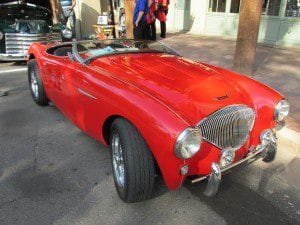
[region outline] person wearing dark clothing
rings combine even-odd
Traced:
[[[147,14],[149,9],[148,6],[148,0],[137,0],[136,5],[134,11],[133,23],[134,23],[133,33],[135,41],[136,40],[149,40],[150,38],[150,30],[149,26],[146,21],[146,14]]]
[[[161,28],[161,37],[164,38],[166,37],[166,23],[168,11],[169,0],[158,0],[158,10],[157,17],[160,22]]]
[[[146,16],[147,23],[149,24],[150,28],[150,39],[155,41],[156,39],[156,27],[155,20],[156,22],[157,5],[157,0],[148,0],[148,4],[149,10]]]
[[[76,4],[76,0],[60,0],[60,2],[62,9],[62,23],[65,27],[67,25],[68,19],[70,23],[70,27],[72,32],[72,38],[75,38],[76,36],[75,25],[76,19],[74,11],[74,8]]]

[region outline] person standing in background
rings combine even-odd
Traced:
[[[72,38],[74,38],[76,37],[76,33],[75,28],[76,19],[74,11],[74,8],[76,4],[76,0],[60,0],[61,5],[62,9],[62,23],[65,27],[67,25],[68,19],[70,23],[70,27],[72,32]]]
[[[158,0],[158,10],[157,17],[160,22],[161,28],[161,33],[160,37],[165,38],[166,36],[166,23],[168,11],[168,7],[170,3],[170,1],[168,0]]]
[[[116,25],[116,30],[117,38],[126,38],[126,21],[125,10],[124,8],[120,8],[119,15],[119,23],[120,24]]]
[[[146,21],[146,16],[149,10],[148,4],[148,0],[137,0],[136,3],[134,11],[133,22],[134,23],[133,26],[134,26],[133,31],[134,39],[137,40],[149,40],[150,38],[150,28]]]
[[[148,0],[148,3],[149,11],[146,16],[147,23],[149,24],[150,28],[150,39],[155,41],[156,39],[156,27],[155,20],[156,22],[157,5],[157,0]]]

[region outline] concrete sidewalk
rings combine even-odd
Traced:
[[[282,49],[258,45],[257,52],[254,71],[255,71],[253,78],[258,80],[272,87],[286,96],[289,100],[291,104],[290,114],[286,122],[287,127],[297,132],[300,132],[300,61],[300,49]],[[184,33],[174,33],[168,35],[168,37],[162,41],[170,46],[183,56],[195,60],[200,61],[230,69],[232,69],[233,61],[235,50],[235,41],[213,37],[191,35]]]

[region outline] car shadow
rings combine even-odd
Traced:
[[[26,66],[27,64],[28,63],[24,60],[25,61],[17,61],[12,64],[14,66]]]
[[[264,225],[269,224],[298,224],[298,222],[283,212],[260,194],[259,195],[260,186],[257,192],[249,187],[236,182],[234,173],[225,175],[222,181],[219,191],[215,197],[206,197],[203,193],[206,186],[206,182],[202,182],[195,184],[186,183],[184,186],[195,196],[214,210],[218,214],[223,217],[227,224],[254,224],[258,225],[260,224]]]
[[[155,181],[153,189],[152,196],[151,198],[158,198],[163,195],[167,193],[168,192],[170,191],[168,189],[164,182],[162,175],[157,175],[155,179]]]

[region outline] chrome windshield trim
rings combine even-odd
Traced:
[[[83,95],[95,100],[99,99],[98,98],[94,96],[91,94],[90,94],[83,90],[79,88],[78,87],[78,92]]]

